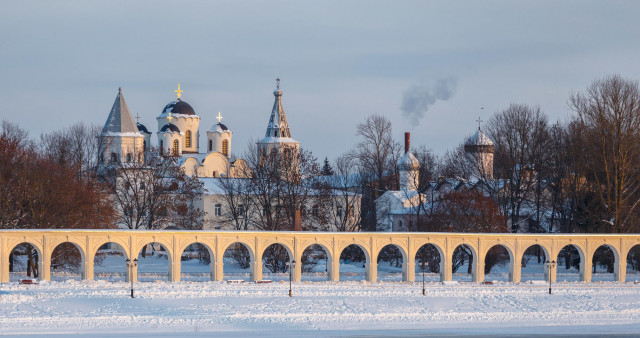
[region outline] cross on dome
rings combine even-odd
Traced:
[[[276,80],[277,84],[277,90],[280,90],[280,79],[278,76]]]
[[[177,98],[180,99],[181,97],[181,93],[183,92],[180,88],[180,84],[178,84],[178,89],[174,91],[177,95]]]
[[[140,123],[139,122],[139,119],[140,117],[138,112],[136,115],[136,122]]]
[[[477,120],[475,120],[478,124],[478,130],[480,130],[481,124],[481,123],[485,121],[481,120],[480,115]]]
[[[217,117],[216,118],[218,119],[218,123],[220,123],[222,118],[224,118],[220,115],[222,114],[219,112]]]

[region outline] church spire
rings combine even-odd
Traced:
[[[269,123],[267,128],[265,137],[268,138],[274,137],[277,138],[291,138],[291,135],[285,112],[282,103],[282,97],[283,93],[280,89],[280,80],[281,79],[277,78],[277,87],[274,92],[275,100],[273,108],[271,114]]]
[[[106,122],[102,131],[102,135],[111,134],[134,133],[139,136],[139,131],[122,94],[122,89],[118,88],[119,91]]]

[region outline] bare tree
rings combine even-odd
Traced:
[[[358,124],[356,135],[360,137],[361,139],[356,148],[355,152],[358,158],[360,167],[360,177],[362,181],[362,207],[361,207],[363,227],[367,230],[376,230],[378,221],[376,219],[377,212],[375,204],[375,200],[383,193],[387,190],[396,189],[396,180],[397,172],[396,163],[400,156],[400,143],[393,141],[391,123],[386,117],[379,115],[371,115],[362,123]]]
[[[251,176],[248,180],[244,193],[250,197],[250,205],[248,209],[248,216],[252,226],[257,229],[269,231],[286,230],[292,230],[295,222],[295,216],[297,212],[301,213],[311,207],[311,212],[304,212],[302,219],[302,230],[314,230],[315,225],[327,223],[326,214],[324,210],[326,204],[322,199],[319,179],[320,169],[316,159],[311,152],[301,149],[290,148],[284,151],[272,151],[268,154],[262,153],[258,148],[250,147],[245,157],[251,171]]]
[[[357,169],[357,158],[352,154],[348,153],[340,156],[334,161],[333,171],[335,172],[333,176],[329,176],[327,184],[328,196],[327,201],[329,205],[328,207],[329,221],[334,226],[336,231],[359,231],[361,224],[361,215],[359,206],[361,198],[359,192],[360,181]]]
[[[222,192],[222,199],[225,204],[224,210],[221,214],[221,221],[225,223],[232,223],[235,230],[249,230],[252,223],[249,216],[254,212],[248,208],[253,207],[253,197],[251,194],[251,179],[245,178],[235,178],[224,177],[216,179],[216,183]]]
[[[494,115],[487,124],[488,135],[492,138],[495,144],[495,155],[494,170],[499,179],[502,179],[506,186],[505,190],[506,196],[502,200],[502,205],[505,213],[510,217],[513,231],[518,231],[522,208],[528,202],[533,201],[542,181],[539,173],[543,172],[544,156],[549,142],[547,117],[539,107],[531,107],[519,104],[511,104],[508,108]]]
[[[606,212],[606,218],[599,221],[606,224],[609,232],[628,232],[638,230],[633,225],[638,218],[635,211],[640,201],[639,191],[640,187],[640,133],[640,94],[638,82],[623,78],[618,75],[612,75],[595,81],[582,93],[573,94],[570,99],[570,106],[578,114],[582,136],[588,151],[585,155],[588,159],[587,165],[589,177],[593,182],[593,187]]]
[[[168,225],[173,225],[186,229],[201,229],[203,212],[195,206],[195,201],[201,191],[202,185],[197,179],[187,176],[172,157],[161,157],[157,151],[151,151],[147,156],[145,163],[134,162],[118,163],[108,167],[103,175],[111,190],[117,207],[120,211],[120,223],[131,229],[158,229]]]

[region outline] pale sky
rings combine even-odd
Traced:
[[[183,100],[191,104],[201,118],[201,146],[219,111],[233,134],[232,153],[241,154],[249,141],[264,137],[272,105],[276,77],[280,76],[284,104],[293,137],[318,157],[332,159],[356,145],[355,126],[371,113],[385,115],[392,121],[396,140],[402,141],[402,132],[411,131],[413,145],[425,144],[437,154],[454,147],[475,130],[479,114],[485,121],[495,112],[514,102],[540,106],[553,120],[564,120],[570,113],[566,100],[572,91],[581,91],[594,79],[613,73],[640,80],[640,1],[238,1],[2,1],[0,31],[0,118],[15,122],[35,136],[82,121],[103,126],[120,86],[132,112],[153,132],[157,131],[156,118],[167,103],[173,100],[178,82],[183,87]],[[403,108],[415,115],[405,116]]]

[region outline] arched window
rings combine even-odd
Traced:
[[[208,148],[211,153],[212,150],[212,140],[209,140],[209,144]]]
[[[126,157],[126,161],[129,162],[133,161],[132,160],[132,155],[131,153],[127,153]]]
[[[228,156],[228,140],[223,140],[222,145],[222,153],[226,156]]]
[[[143,151],[148,151],[147,147],[146,140],[143,140]]]
[[[164,149],[163,140],[160,140],[160,154],[163,155],[164,153]]]
[[[190,148],[191,146],[191,131],[189,130],[187,130],[185,134],[185,146],[186,148]]]
[[[173,145],[173,156],[178,156],[179,154],[179,142],[178,140],[174,140]]]
[[[117,154],[114,152],[112,152],[111,155],[111,162],[118,162],[117,158]]]
[[[287,148],[284,149],[285,165],[288,166],[291,164],[291,160],[292,158],[291,153],[291,149],[287,147]]]

